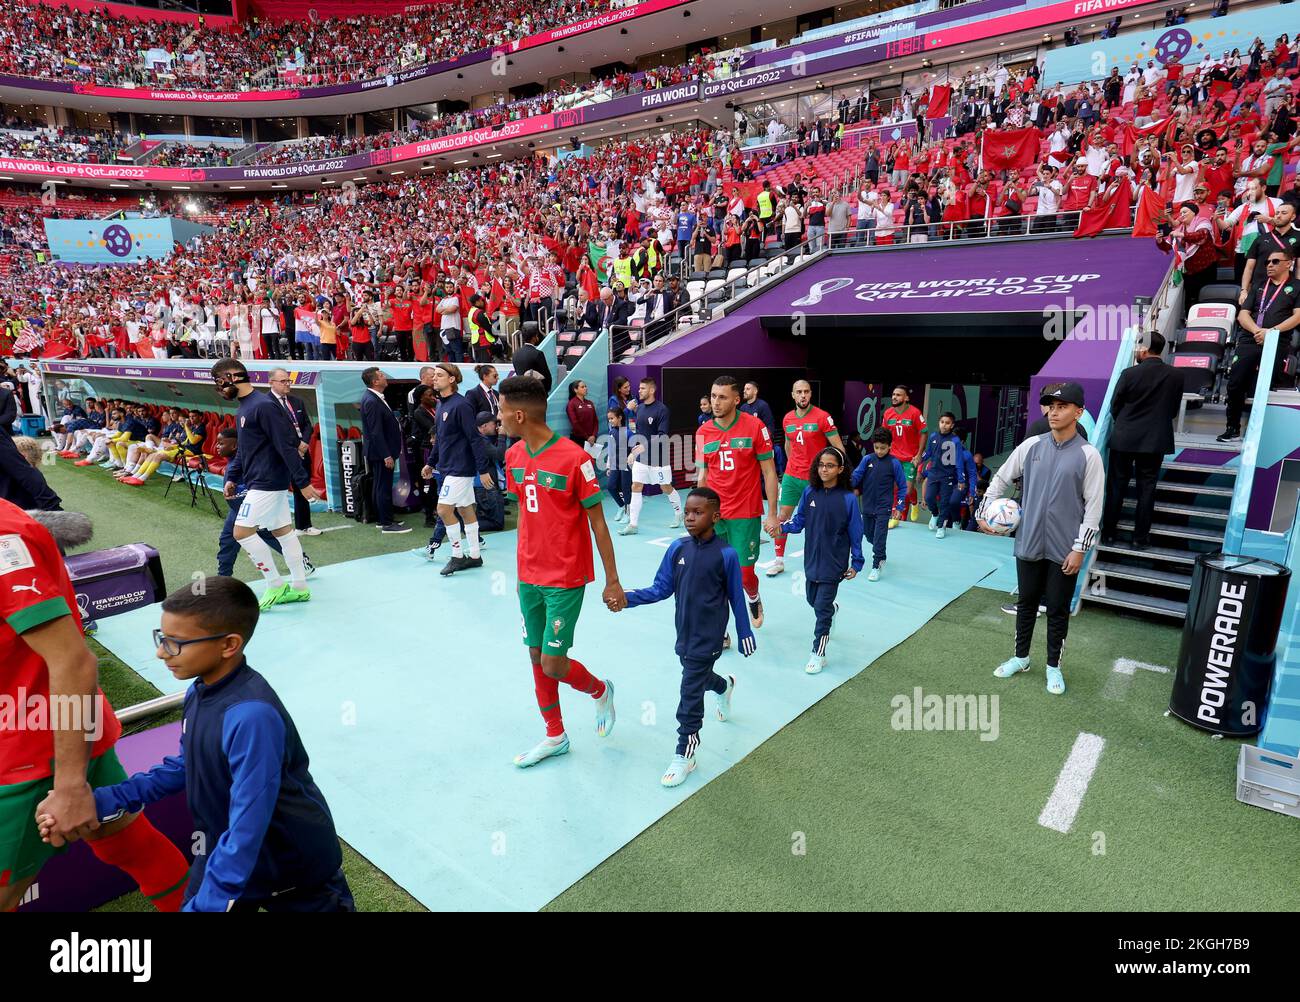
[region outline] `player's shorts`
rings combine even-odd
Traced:
[[[631,468],[632,481],[634,484],[655,485],[671,488],[673,480],[673,474],[671,466],[653,466],[633,461]]]
[[[782,476],[780,485],[779,504],[783,507],[797,507],[802,497],[803,492],[808,486],[810,482],[806,479],[802,479],[787,473]]]
[[[582,607],[585,587],[570,588],[533,585],[521,582],[518,586],[518,595],[523,624],[523,639],[526,646],[540,648],[543,654],[558,656],[566,655],[573,644],[576,625]]]
[[[0,885],[13,884],[35,875],[50,858],[65,850],[43,842],[34,820],[37,807],[53,789],[53,775],[41,779],[16,784],[0,785]],[[113,785],[125,781],[127,776],[114,751],[111,747],[101,756],[91,759],[87,767],[87,780],[92,788]]]
[[[235,525],[253,528],[261,528],[273,531],[293,524],[289,503],[289,491],[270,491],[249,489],[236,515]]]
[[[757,563],[762,529],[762,520],[758,517],[735,519],[720,518],[715,526],[715,531],[722,540],[732,546],[738,554],[741,567],[752,567]]]
[[[917,463],[910,461],[903,461],[901,464],[904,476],[906,482],[911,483],[916,480],[917,470]]]
[[[442,478],[441,485],[438,496],[438,503],[459,508],[473,506],[475,502],[474,488],[477,477],[447,476]]]

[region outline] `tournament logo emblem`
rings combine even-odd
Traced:
[[[1165,32],[1156,42],[1154,49],[1157,60],[1163,65],[1180,61],[1190,52],[1193,42],[1193,36],[1184,28],[1178,27]]]
[[[113,224],[103,231],[102,238],[105,249],[115,257],[125,257],[131,252],[133,245],[132,237],[128,230],[120,224]]]

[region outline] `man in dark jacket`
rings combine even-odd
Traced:
[[[476,424],[476,412],[458,390],[462,378],[459,366],[443,361],[435,366],[434,386],[439,398],[437,406],[435,440],[436,472],[439,479],[438,514],[451,541],[452,557],[440,572],[444,577],[466,569],[482,567],[474,488],[480,485],[492,491],[494,481],[485,441]],[[462,523],[468,555],[462,552],[461,529]],[[431,548],[426,554],[432,559]]]
[[[522,375],[534,370],[541,375],[548,396],[552,387],[552,376],[545,357],[537,347],[542,339],[540,328],[534,321],[523,324],[522,330],[523,344],[515,352],[512,358],[512,363],[516,374]]]
[[[304,403],[290,392],[293,380],[286,368],[276,368],[269,374],[270,394],[275,402],[285,409],[296,435],[296,447],[305,466],[310,466],[309,445],[313,429]],[[321,535],[321,530],[312,525],[310,504],[300,491],[293,489],[295,531],[300,535]]]
[[[392,509],[392,488],[393,472],[402,453],[401,428],[384,396],[388,383],[387,375],[377,367],[371,366],[361,372],[366,391],[360,403],[363,425],[364,454],[371,471],[375,509],[381,532],[394,534],[412,531],[394,520]]]
[[[1157,481],[1164,456],[1174,451],[1173,423],[1180,409],[1183,387],[1182,375],[1161,360],[1165,342],[1159,332],[1151,332],[1149,343],[1138,348],[1138,363],[1121,373],[1112,397],[1111,410],[1113,425],[1110,442],[1110,456],[1102,530],[1102,543],[1113,544],[1130,477],[1136,478],[1137,498],[1133,544],[1139,550],[1148,548]]]

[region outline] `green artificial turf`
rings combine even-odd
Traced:
[[[1072,623],[1064,664],[1069,691],[1062,698],[1046,695],[1042,672],[1045,623],[1040,618],[1031,672],[1005,681],[992,678],[992,668],[1010,653],[1013,621],[999,610],[1003,594],[975,588],[943,610],[927,626],[824,699],[549,904],[554,910],[883,909],[1296,910],[1294,820],[1237,803],[1233,795],[1237,748],[1164,715],[1172,677],[1143,671],[1123,678],[1112,671],[1117,656],[1173,667],[1178,652],[1179,628],[1087,607]],[[170,586],[215,569],[216,517],[162,496],[162,482],[135,491],[115,485],[102,471],[60,465],[45,472],[69,509],[90,511],[97,521],[96,548],[145,539],[160,550]],[[998,695],[999,737],[981,742],[977,733],[894,730],[892,698],[923,693]],[[1078,733],[1087,731],[1107,741],[1072,831],[1064,835],[1036,823]],[[304,541],[318,565],[411,548],[424,541],[420,534],[384,538],[372,527],[355,527]],[[422,910],[419,903],[345,844],[343,865],[360,910]],[[97,645],[103,688],[117,708],[157,695],[157,689]],[[141,910],[150,907],[135,893],[108,904],[106,909]],[[320,515],[318,526],[348,524],[338,515]],[[733,712],[745,713],[742,687]]]

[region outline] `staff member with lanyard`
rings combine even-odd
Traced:
[[[1279,335],[1278,361],[1285,357],[1285,346],[1289,345],[1293,330],[1300,324],[1300,283],[1292,276],[1293,254],[1292,250],[1279,248],[1272,251],[1266,259],[1267,280],[1249,293],[1238,314],[1238,333],[1234,356],[1228,377],[1225,432],[1216,439],[1221,443],[1241,438],[1241,418],[1247,394],[1252,386],[1261,361],[1263,343],[1268,329],[1275,329]]]
[[[1045,596],[1047,625],[1047,691],[1053,695],[1066,692],[1061,663],[1075,581],[1086,553],[1096,541],[1103,511],[1105,475],[1100,453],[1078,434],[1077,423],[1084,411],[1084,391],[1075,382],[1045,386],[1039,403],[1047,405],[1050,433],[1026,438],[1003,464],[987,489],[977,522],[981,531],[992,532],[984,516],[992,502],[1006,495],[1015,479],[1023,478],[1021,503],[1022,519],[1015,538],[1018,585],[1015,655],[996,668],[994,676],[1005,679],[1030,669],[1030,649],[1040,602]]]

